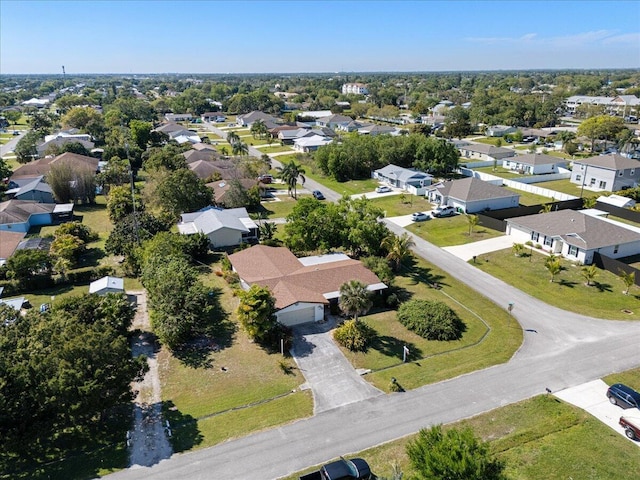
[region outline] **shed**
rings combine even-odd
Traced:
[[[89,287],[89,293],[94,293],[100,295],[105,295],[109,293],[124,293],[124,282],[122,278],[109,276],[106,276],[91,283]]]

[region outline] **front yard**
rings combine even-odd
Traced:
[[[631,288],[628,296],[623,293],[626,287],[618,276],[606,271],[600,270],[592,285],[587,288],[585,279],[581,274],[581,267],[571,262],[561,259],[562,271],[556,275],[554,282],[550,281],[550,275],[544,264],[547,257],[535,251],[531,254],[526,248],[526,256],[516,258],[510,249],[479,255],[474,266],[547,303],[563,309],[598,318],[628,320],[640,320],[640,293],[636,286]]]
[[[503,235],[503,233],[479,225],[473,226],[473,231],[470,235],[469,228],[469,223],[466,215],[462,214],[458,214],[451,217],[439,218],[435,218],[425,222],[414,223],[405,228],[409,231],[426,240],[440,247],[460,245],[497,237]]]

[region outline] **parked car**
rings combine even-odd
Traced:
[[[321,191],[317,190],[313,190],[312,193],[313,197],[318,200],[324,200],[325,198]]]
[[[411,217],[412,221],[417,222],[425,221],[429,219],[430,217],[429,215],[423,212],[416,212],[411,215]]]
[[[13,133],[14,136],[20,135],[21,132],[16,130],[14,130]]]
[[[390,187],[386,186],[379,186],[375,189],[376,193],[387,193],[392,191],[392,189]]]
[[[620,416],[619,423],[625,430],[625,435],[629,438],[633,440],[640,440],[640,419],[636,418],[632,418]]]
[[[368,464],[364,459],[356,458],[350,460],[341,457],[341,459],[327,464],[323,466],[318,470],[299,477],[300,480],[368,480],[372,478],[371,470]]]
[[[261,175],[258,177],[258,181],[265,184],[270,184],[273,182],[273,178],[272,175],[268,174],[263,174],[265,175]]]
[[[431,215],[434,217],[446,217],[450,216],[455,215],[456,212],[454,208],[450,206],[439,206],[432,210]]]
[[[611,385],[607,391],[607,396],[612,404],[617,405],[623,408],[636,408],[640,409],[640,393],[637,392],[630,387],[619,383],[617,384]]]

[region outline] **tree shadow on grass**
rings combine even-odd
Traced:
[[[78,263],[78,267],[98,266],[100,260],[106,256],[106,254],[103,249],[97,248],[88,248],[79,258]]]
[[[442,275],[433,273],[432,269],[424,267],[418,265],[416,261],[412,259],[411,261],[406,262],[402,269],[401,273],[405,276],[412,280],[414,284],[423,283],[432,285],[443,286],[442,281],[446,278]]]
[[[575,287],[578,283],[574,281],[569,281],[565,279],[562,279],[557,282],[559,284],[558,285],[570,288],[575,288]]]
[[[169,421],[172,435],[170,440],[175,453],[187,451],[202,443],[203,437],[198,427],[197,419],[190,415],[181,413],[172,401],[165,401],[162,406],[163,416],[165,420]]]
[[[602,283],[595,281],[591,285],[598,289],[599,292],[612,292],[613,290],[611,285],[610,284]]]
[[[391,336],[384,335],[382,336],[376,336],[370,343],[368,347],[379,352],[386,356],[396,358],[403,360],[403,348],[406,346],[409,350],[409,355],[407,359],[408,362],[411,358],[418,359],[423,357],[423,351],[411,342],[406,342]]]

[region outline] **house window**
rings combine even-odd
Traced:
[[[614,248],[613,253],[616,254],[617,254],[619,249],[619,245],[615,245]]]
[[[531,232],[531,240],[534,241],[538,241],[539,237],[539,233],[537,232]]]
[[[575,246],[571,245],[569,246],[568,255],[571,256],[577,257],[578,253],[578,248]]]
[[[631,169],[630,172],[630,176],[634,176],[635,174],[635,169]]]
[[[549,236],[545,236],[544,245],[547,246],[551,247],[553,244],[553,238]]]
[[[600,189],[606,189],[606,181],[600,181],[599,186]]]
[[[594,186],[596,182],[596,180],[597,179],[593,178],[590,181],[590,186]]]
[[[575,180],[579,182],[581,181],[581,175],[576,175]]]

